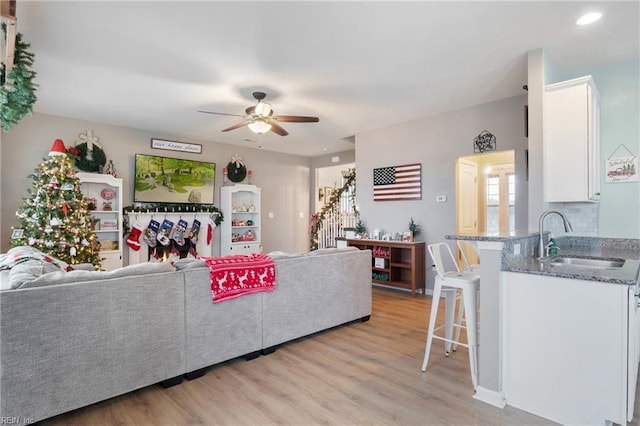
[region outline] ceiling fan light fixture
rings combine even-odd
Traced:
[[[262,134],[267,132],[271,129],[272,125],[269,123],[261,119],[257,119],[248,124],[249,129],[253,131],[254,133],[258,134]]]
[[[262,117],[267,117],[271,115],[272,111],[271,104],[260,101],[256,106],[255,109],[255,114]]]

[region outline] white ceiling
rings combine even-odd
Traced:
[[[154,131],[161,137],[192,141],[214,141],[300,155],[313,156],[353,149],[352,136],[359,132],[522,94],[526,80],[526,52],[543,46],[562,71],[582,70],[639,57],[639,2],[460,2],[456,1],[392,2],[306,2],[68,1],[17,1],[18,30],[32,46],[39,87],[35,111]],[[320,123],[282,123],[290,134],[284,138],[271,133],[259,136],[246,128],[221,133],[241,118],[197,113],[200,109],[239,114],[255,102],[250,94],[257,89],[266,92],[276,114],[319,116]],[[580,28],[573,23],[584,11],[601,10],[604,19],[590,26]]]

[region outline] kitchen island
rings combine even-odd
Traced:
[[[637,310],[638,269],[640,265],[640,240],[578,237],[558,237],[559,254],[567,258],[595,258],[612,260],[615,267],[589,267],[537,259],[538,233],[527,236],[472,236],[451,236],[447,238],[475,240],[481,257],[480,336],[479,390],[474,397],[498,406],[507,404],[564,424],[601,424],[607,422],[625,423],[632,418],[639,353],[638,349],[639,317]]]

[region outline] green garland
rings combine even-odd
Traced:
[[[32,107],[37,99],[35,94],[36,86],[32,81],[36,74],[31,68],[34,61],[34,54],[28,50],[30,44],[23,42],[21,33],[17,33],[15,43],[14,61],[12,70],[6,76],[6,66],[3,62],[0,67],[0,120],[1,126],[4,131],[10,130],[13,125],[18,123],[26,114],[32,115]],[[6,36],[6,24],[2,23],[2,30],[4,34],[3,43]]]
[[[88,153],[87,142],[76,145],[77,153],[75,161],[75,166],[79,169],[86,172],[98,172],[106,163],[106,156],[103,150],[95,144],[93,144],[92,155],[92,160],[87,159],[87,151]]]
[[[143,203],[145,204],[127,206],[123,208],[123,213],[126,217],[127,213],[135,212],[142,213],[156,212],[161,213],[197,213],[206,212],[215,214],[214,221],[217,227],[222,223],[224,219],[222,211],[213,205],[205,204],[182,204],[160,203]]]

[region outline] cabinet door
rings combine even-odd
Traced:
[[[588,197],[586,190],[588,178],[588,153],[587,149],[588,131],[588,115],[585,85],[548,92],[546,100],[546,113],[547,127],[545,149],[546,154],[545,158],[547,201],[554,202],[585,201]]]
[[[627,377],[628,381],[627,386],[627,421],[632,421],[634,412],[638,369],[638,365],[640,354],[640,316],[638,310],[639,299],[634,294],[634,289],[633,287],[628,290],[628,320],[629,324],[628,343],[628,351],[627,360],[628,364]]]
[[[582,78],[548,86],[545,93],[544,136],[544,157],[546,200],[550,202],[579,202],[596,201],[599,193],[599,111],[597,89],[590,78]]]

